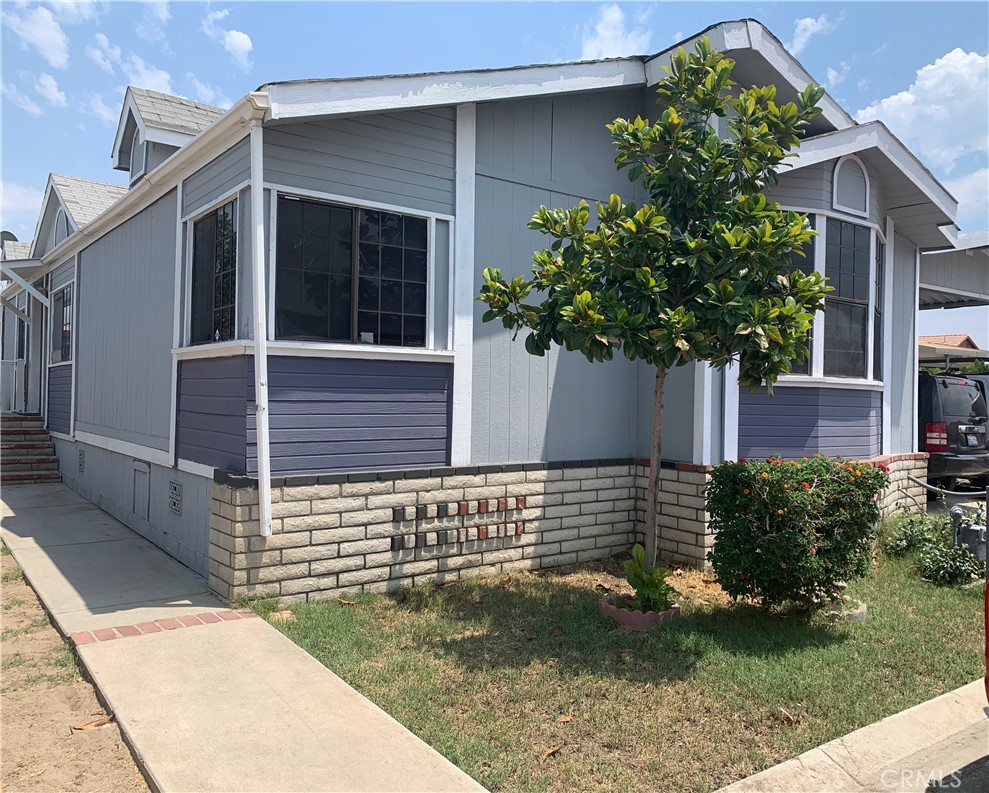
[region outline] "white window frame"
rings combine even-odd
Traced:
[[[864,218],[870,218],[871,184],[868,170],[863,162],[857,155],[849,154],[839,158],[833,170],[832,183],[832,207],[836,210]],[[840,169],[849,161],[855,162],[861,170],[865,180],[865,211],[842,205],[838,199],[838,189]]]
[[[182,269],[183,289],[179,345],[176,349],[194,347],[198,349],[207,348],[217,345],[228,345],[239,341],[240,307],[240,295],[242,276],[242,245],[240,219],[241,191],[249,186],[249,181],[244,181],[209,202],[193,210],[181,218],[181,223],[184,252]],[[195,222],[210,214],[220,207],[236,199],[237,203],[236,214],[237,228],[236,271],[237,278],[234,321],[235,339],[194,345],[191,344],[191,315],[194,226]]]
[[[278,183],[265,182],[264,187],[269,193],[269,211],[268,326],[269,350],[286,355],[313,355],[317,356],[419,360],[447,359],[452,356],[453,302],[449,299],[447,310],[447,334],[438,339],[435,330],[435,289],[439,287],[435,277],[435,261],[436,221],[445,221],[450,227],[449,288],[452,292],[454,260],[452,255],[455,219],[452,215],[294,187]],[[426,340],[424,348],[343,342],[312,342],[277,339],[275,335],[275,303],[277,264],[277,204],[280,196],[310,199],[349,208],[385,211],[424,219],[427,223],[427,281]],[[444,347],[436,347],[438,341]]]
[[[76,304],[77,292],[75,286],[75,276],[73,279],[67,282],[51,293],[51,304],[52,309],[49,313],[48,342],[48,368],[70,365],[74,362],[76,335]],[[71,287],[72,291],[72,309],[70,353],[70,359],[56,362],[52,362],[52,353],[54,352],[53,337],[55,326],[54,308],[56,295]],[[58,326],[60,331],[62,326],[60,318]]]
[[[811,356],[810,375],[790,374],[779,376],[778,385],[814,387],[827,386],[882,391],[885,382],[873,378],[874,330],[874,317],[876,294],[876,278],[875,255],[877,239],[885,243],[887,237],[875,223],[834,211],[820,210],[790,206],[784,206],[780,208],[814,216],[817,235],[814,241],[814,257],[815,269],[823,278],[826,274],[827,219],[832,219],[868,228],[870,233],[868,323],[866,374],[862,377],[843,377],[824,374],[824,332],[825,312],[817,312],[814,317]],[[883,324],[885,328],[891,298],[887,289],[884,301]],[[890,283],[890,262],[887,254],[885,277],[886,283]],[[885,335],[886,343],[884,358],[889,353],[889,336]],[[829,299],[825,296],[825,309]]]

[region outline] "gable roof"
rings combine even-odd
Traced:
[[[115,203],[127,192],[127,186],[59,174],[51,174],[51,180],[61,199],[64,206],[76,228],[82,228]]]
[[[207,128],[225,112],[222,108],[142,88],[130,87],[129,91],[146,127],[194,135]]]
[[[4,261],[12,261],[26,259],[30,258],[31,243],[12,240],[3,240],[0,244],[0,248],[2,248],[3,258]]]
[[[937,335],[922,335],[918,336],[918,342],[921,344],[954,347],[966,349],[979,349],[978,346],[970,336],[966,334],[939,334]]]

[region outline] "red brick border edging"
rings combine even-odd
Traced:
[[[245,611],[222,610],[220,611],[186,615],[129,625],[72,633],[70,637],[76,647],[99,641],[108,641],[120,638],[125,638],[195,626],[257,617],[256,613]]]

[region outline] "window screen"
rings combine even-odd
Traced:
[[[824,373],[831,376],[863,378],[867,376],[867,344],[870,322],[869,312],[870,270],[870,229],[830,218],[827,222],[825,268],[826,276],[834,290],[826,298],[824,353]]]
[[[72,335],[73,301],[72,286],[70,285],[54,294],[52,301],[51,316],[52,329],[51,350],[51,363],[58,363],[72,360]]]
[[[276,338],[420,347],[425,346],[427,278],[427,221],[422,218],[381,211],[352,208],[281,196],[278,205],[275,314]]]
[[[236,198],[194,222],[193,240],[191,343],[198,344],[235,339],[236,297],[236,262],[237,258],[236,231]]]
[[[815,237],[802,247],[803,257],[796,252],[790,253],[790,272],[800,271],[807,276],[815,271]],[[802,363],[792,362],[791,374],[798,374],[809,375],[812,370],[812,359],[813,327],[808,332],[806,342],[808,350],[808,358]],[[809,219],[812,230],[815,227],[815,219],[812,215]]]

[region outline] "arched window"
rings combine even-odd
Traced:
[[[853,155],[849,155],[839,159],[835,167],[833,178],[833,209],[864,217],[869,217],[870,186],[868,174],[863,164],[859,158]]]
[[[66,214],[62,208],[59,208],[54,219],[50,236],[50,244],[49,249],[53,248],[59,244],[69,236],[68,223]]]
[[[130,178],[132,183],[145,173],[145,147],[140,137],[140,129],[135,129],[132,140],[130,152]]]

